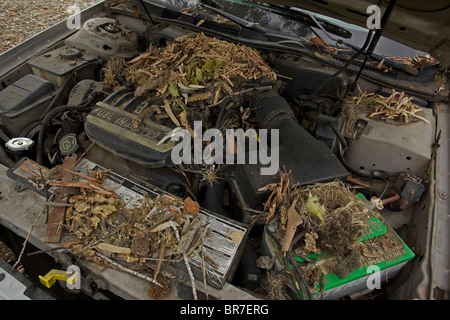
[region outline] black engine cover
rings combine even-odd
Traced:
[[[101,147],[111,152],[141,165],[154,168],[173,165],[171,158],[171,151],[175,143],[168,139],[159,145],[157,144],[174,129],[158,124],[145,117],[136,123],[137,118],[145,108],[149,106],[145,99],[140,97],[134,97],[133,92],[122,96],[113,103],[114,97],[108,98],[105,101],[97,103],[86,119],[85,126],[85,131],[89,138]]]

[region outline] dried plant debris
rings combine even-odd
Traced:
[[[290,299],[286,292],[286,286],[291,280],[285,275],[273,272],[268,272],[264,282],[266,284],[264,289],[267,293],[268,298],[271,300],[288,300]]]
[[[418,75],[420,67],[425,66],[434,66],[439,64],[439,62],[428,54],[421,54],[417,53],[414,57],[385,57],[380,61],[370,61],[366,62],[366,65],[383,71],[384,72],[389,72],[394,71],[392,67],[386,64],[388,60],[403,64],[403,70],[409,73],[414,75]],[[362,63],[362,60],[355,60]]]
[[[403,244],[394,233],[388,231],[386,234],[364,241],[364,246],[361,247],[361,254],[367,265],[377,263],[377,259],[381,258],[381,257],[390,255],[392,253],[403,249]]]
[[[324,41],[316,35],[315,35],[308,39],[307,39],[303,37],[299,38],[308,43],[315,46],[318,50],[322,49],[333,54],[337,52],[349,52],[352,50],[350,49],[344,49],[336,47],[333,47],[329,45]]]
[[[276,212],[280,212],[279,213],[283,222],[283,227],[285,231],[285,225],[287,222],[287,211],[289,207],[289,201],[287,193],[289,189],[290,185],[289,173],[281,172],[281,178],[279,183],[269,185],[259,189],[258,191],[268,190],[272,190],[270,195],[264,206],[264,210],[268,210],[268,214],[266,218],[266,223],[269,223],[272,218],[274,217]]]
[[[382,219],[379,213],[358,196],[350,187],[340,180],[303,186],[293,186],[288,180],[288,175],[284,175],[277,184],[266,186],[265,189],[273,190],[270,198],[266,203],[266,210],[274,208],[268,221],[271,238],[275,237],[280,245],[280,250],[274,257],[262,256],[257,260],[257,266],[270,274],[276,260],[283,263],[278,257],[291,254],[297,257],[297,265],[306,281],[311,292],[323,294],[325,289],[325,277],[331,273],[343,279],[347,277],[351,272],[365,265],[377,264],[391,256],[396,256],[404,247],[401,241],[389,227],[384,234],[362,241],[363,237],[372,231],[369,220],[374,218]],[[290,220],[292,213],[292,205],[295,209],[295,213],[299,215],[297,219],[302,222],[297,224],[291,247],[287,250],[281,244],[290,230]],[[280,279],[272,279],[273,286],[266,288],[268,296],[274,299],[284,298],[281,293],[283,285]],[[283,201],[287,202],[285,206],[280,205]],[[287,182],[289,187],[282,188]],[[288,208],[287,212],[284,207]]]
[[[170,287],[167,278],[159,274],[156,280],[163,285],[162,286],[162,287],[155,285],[151,283],[149,284],[148,293],[148,297],[151,299],[157,300],[161,300],[165,297],[170,293]]]
[[[105,86],[106,88],[111,87],[115,87],[119,85],[119,83],[117,80],[117,75],[121,75],[124,71],[125,70],[126,64],[124,57],[117,56],[109,59],[106,64],[105,68],[106,70],[104,74],[104,78]]]
[[[299,200],[298,211],[303,218],[305,231],[308,236],[305,236],[305,245],[308,244],[309,248],[317,252],[323,252],[341,254],[346,254],[360,245],[360,240],[364,232],[367,228],[367,221],[370,216],[367,208],[364,202],[359,198],[341,181],[335,181],[327,183],[318,183],[300,188],[295,193]],[[313,197],[316,203],[312,206],[307,206]]]
[[[386,58],[388,59],[405,64],[417,69],[421,67],[422,66],[430,66],[438,64],[439,62],[429,54],[422,54],[418,53],[413,57],[390,57]]]
[[[202,243],[202,239],[209,233],[208,223],[202,224],[202,218],[198,215],[200,207],[197,202],[189,198],[184,201],[164,195],[153,198],[144,197],[143,201],[133,206],[126,206],[121,197],[111,191],[100,183],[105,179],[107,170],[91,172],[88,176],[74,172],[74,180],[69,183],[76,191],[69,195],[64,225],[65,229],[65,236],[76,240],[71,243],[70,252],[78,257],[90,260],[137,276],[148,281],[150,285],[148,295],[156,299],[161,299],[170,292],[168,279],[174,276],[166,270],[163,263],[179,262],[184,254],[188,256]],[[48,182],[55,188],[65,188],[66,184],[59,181]],[[179,241],[175,235],[175,231],[182,237]],[[55,179],[60,175],[54,174]]]
[[[347,99],[347,103],[352,107],[368,107],[369,111],[368,116],[369,118],[380,119],[387,121],[393,121],[403,123],[408,123],[416,121],[424,121],[428,123],[430,122],[422,116],[423,112],[421,107],[412,102],[413,98],[411,97],[407,97],[404,92],[398,92],[393,90],[391,95],[387,97],[373,93],[368,93],[362,92],[359,88],[360,95]]]
[[[196,215],[199,213],[200,205],[189,197],[185,199],[183,207],[183,212],[186,214]]]
[[[207,166],[202,172],[201,177],[201,181],[205,186],[212,187],[215,185],[213,184],[217,184],[220,178],[218,177],[219,168],[215,168],[212,166]]]
[[[292,204],[295,204],[295,210],[303,222],[297,226],[297,234],[302,234],[302,240],[292,244],[298,254],[306,255],[310,253],[320,253],[324,252],[340,254],[346,254],[360,245],[360,240],[367,227],[367,221],[370,216],[365,203],[360,199],[341,181],[314,184],[300,187],[289,185],[288,176],[283,175],[279,184],[274,188],[271,196],[266,203],[266,209],[270,210],[267,221],[275,221],[279,217],[278,226],[280,234],[285,234],[288,221],[288,210]]]
[[[127,82],[134,87],[136,96],[150,95],[164,101],[166,113],[168,107],[175,116],[170,116],[174,123],[183,122],[179,115],[192,103],[197,103],[203,106],[215,106],[226,97],[233,96],[244,90],[244,83],[248,80],[255,80],[267,77],[275,83],[276,79],[275,73],[264,60],[259,52],[249,47],[209,37],[201,33],[192,33],[169,42],[165,47],[149,46],[148,50],[130,61],[126,62],[121,58],[115,57],[108,61],[105,74],[105,81],[107,85],[116,89],[123,83]]]

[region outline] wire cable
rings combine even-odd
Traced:
[[[55,108],[48,112],[42,121],[40,130],[39,131],[37,144],[36,151],[37,152],[36,157],[36,162],[43,164],[44,144],[45,134],[47,127],[52,120],[57,116],[63,113],[68,110],[78,110],[86,107],[90,105],[94,101],[98,94],[98,91],[93,91],[88,98],[83,101],[80,105],[73,105],[75,106],[66,105]]]
[[[377,30],[365,54],[364,60],[357,74],[350,87],[349,93],[353,93],[357,82],[365,66],[368,59],[373,53],[378,42],[387,24],[387,22],[391,14],[397,3],[397,0],[390,0],[385,11],[381,20],[381,28]]]
[[[61,87],[58,92],[46,108],[40,118],[42,119],[50,112],[61,97],[63,93],[65,93],[67,88],[70,83],[72,79],[76,74],[79,71],[90,66],[100,64],[104,61],[100,60],[96,60],[87,63],[78,67],[71,72]]]

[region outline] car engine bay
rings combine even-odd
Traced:
[[[315,34],[298,45],[276,33],[263,33],[257,28],[244,28],[201,5],[178,11],[167,5],[138,1],[134,7],[129,4],[110,5],[100,17],[90,18],[73,34],[23,63],[14,78],[4,81],[0,96],[1,161],[15,193],[7,193],[3,184],[0,201],[11,211],[15,202],[11,199],[29,191],[41,199],[39,204],[46,219],[34,258],[48,253],[66,268],[75,263],[83,267],[81,291],[98,300],[112,292],[116,298],[185,299],[223,298],[222,294],[229,285],[238,289],[224,297],[280,300],[337,299],[410,299],[420,275],[420,262],[426,252],[423,220],[433,201],[433,169],[440,136],[435,110],[445,101],[447,71],[427,53],[410,58],[385,58],[350,67],[344,63],[365,58],[352,47],[348,51],[317,41]],[[262,136],[261,129],[277,131],[278,146],[258,155],[259,162],[250,162],[252,141],[259,147],[276,140]],[[181,128],[189,133],[189,144],[180,157],[190,160],[174,163],[173,152],[177,145],[174,136]],[[145,293],[129,293],[137,289],[109,273],[104,268],[126,273],[146,286]],[[279,168],[275,174],[261,174],[261,170],[275,163]],[[201,134],[211,128],[221,133],[212,137]],[[0,219],[14,225],[14,219],[6,213]],[[278,47],[263,47],[263,41],[274,41]],[[244,146],[239,145],[237,133],[244,133]],[[179,16],[191,14],[191,25]],[[228,159],[218,154],[226,148]],[[299,47],[309,54],[295,53]],[[357,75],[362,64],[365,73]],[[216,161],[205,161],[207,154]],[[235,135],[229,144],[228,135]],[[144,11],[139,3],[148,5]]]

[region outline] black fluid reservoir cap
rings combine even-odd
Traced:
[[[73,60],[81,57],[82,55],[81,51],[75,48],[66,47],[59,54],[61,58],[69,60]]]
[[[59,142],[59,146],[60,152],[62,156],[68,156],[76,152],[79,148],[78,140],[77,139],[76,134],[71,133],[71,134],[64,135]]]

